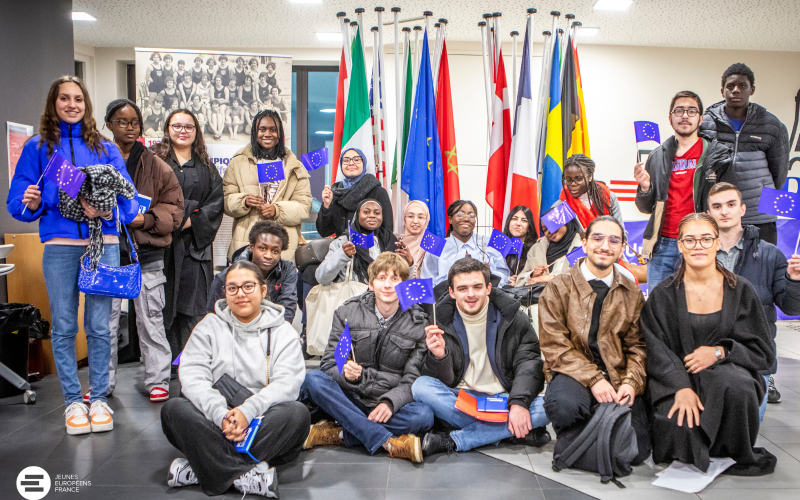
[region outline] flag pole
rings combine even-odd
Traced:
[[[441,63],[441,58],[443,50],[444,43],[446,38],[446,29],[448,22],[444,17],[439,19],[440,28],[440,32],[439,43],[437,49],[435,53],[435,63],[434,82],[438,82],[438,77],[440,69]],[[435,87],[439,87],[436,84]]]
[[[581,26],[582,26],[582,22],[576,21],[572,23],[572,32],[573,48],[577,48],[577,38],[578,32]]]
[[[365,51],[365,34],[363,20],[363,14],[366,10],[363,8],[356,8],[355,11],[357,15],[357,22],[358,30],[360,31],[361,37],[362,51]]]
[[[494,81],[494,74],[495,62],[493,44],[493,28],[492,13],[486,13],[482,15],[486,23],[486,52],[489,63],[488,67],[489,69],[489,84],[490,88]],[[490,125],[491,123],[491,108],[490,109],[489,115],[490,117]],[[489,102],[491,106],[491,98]]]
[[[499,58],[501,51],[501,45],[502,43],[500,31],[500,18],[503,14],[499,12],[492,13],[494,26],[493,26],[495,33],[495,39],[493,40],[494,46],[494,56],[496,67],[495,65],[496,70],[499,66]]]
[[[425,32],[429,34],[430,37],[430,18],[432,17],[433,13],[430,11],[425,11],[424,10],[423,15],[425,18]]]
[[[488,67],[487,55],[488,51],[487,40],[487,23],[484,21],[480,21],[478,25],[481,31],[482,45],[482,57],[484,69],[484,78],[486,95],[487,111],[487,146],[488,144],[488,138],[490,133],[492,117],[491,110],[491,100],[490,77],[490,71]]]
[[[358,25],[358,21],[351,21],[350,24],[350,45],[352,48],[352,42],[354,41],[356,34]],[[363,42],[363,35],[362,37],[362,44]]]
[[[384,185],[381,161],[382,157],[380,149],[381,142],[380,125],[380,79],[378,73],[380,70],[380,66],[378,62],[378,33],[379,27],[373,26],[371,30],[373,36],[372,73],[371,83],[372,97],[370,105],[372,109],[372,123],[374,147],[374,153],[376,165],[376,176],[382,186]]]
[[[441,23],[437,22],[434,25],[434,44],[433,53],[431,57],[432,80],[434,84],[433,90],[435,95],[437,85],[436,84],[436,67],[437,69],[436,60],[436,55],[440,41],[441,27]]]
[[[384,128],[384,118],[387,108],[386,104],[387,100],[384,94],[385,64],[385,53],[383,37],[383,24],[382,16],[385,9],[382,7],[375,7],[378,19],[378,65],[379,69],[378,76],[379,85],[378,86],[379,92],[378,96],[380,121],[378,125],[380,136],[380,141],[379,145],[381,158],[382,184],[389,194],[391,200],[391,175],[387,176],[386,171],[387,160],[386,153],[384,149],[386,141],[386,132]]]
[[[516,106],[517,79],[518,75],[517,68],[517,48],[519,33],[517,30],[509,32],[513,42],[512,45],[512,76],[511,99],[512,104],[510,109],[511,119],[512,123],[514,120],[514,114]]]
[[[571,34],[571,24],[576,16],[573,14],[566,14],[565,19],[567,24],[564,30],[564,34],[567,39],[569,39]],[[562,62],[566,57],[566,54],[567,44],[562,44],[561,51],[561,58]],[[564,66],[562,63],[561,72],[561,78],[563,79]]]
[[[419,73],[420,61],[420,54],[421,50],[420,45],[420,34],[423,28],[418,25],[413,27],[414,35],[414,63],[412,81],[412,99],[416,92],[417,82]]]
[[[397,194],[395,194],[395,227],[401,235],[403,233],[402,222],[402,218],[400,214],[401,203],[399,193],[401,190],[401,175],[400,160],[402,144],[402,106],[401,99],[402,91],[400,85],[401,80],[400,75],[400,42],[399,15],[401,11],[400,7],[392,7],[391,10],[393,14],[395,73],[396,107],[395,134],[396,139],[395,156],[393,163],[394,172],[396,172],[395,178],[397,179]],[[388,182],[391,187],[391,176]]]
[[[345,55],[345,60],[346,68],[348,75],[351,71],[351,64],[350,41],[348,34],[348,26],[349,20],[345,17],[347,13],[343,12],[338,12],[337,17],[339,21],[340,27],[342,34],[342,38]]]

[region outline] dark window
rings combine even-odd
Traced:
[[[84,80],[84,72],[85,64],[84,62],[75,60],[74,63],[74,68],[75,76],[82,80]]]

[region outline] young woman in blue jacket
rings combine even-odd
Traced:
[[[54,359],[67,406],[65,414],[67,434],[80,434],[109,431],[113,428],[112,411],[106,403],[110,349],[109,321],[112,298],[95,295],[85,295],[84,324],[88,345],[90,396],[91,407],[83,405],[75,349],[79,300],[78,280],[81,259],[89,245],[90,230],[87,222],[78,222],[64,217],[59,210],[59,185],[42,175],[52,155],[56,152],[76,166],[106,164],[114,166],[127,181],[131,182],[120,153],[114,144],[102,138],[93,119],[91,103],[86,88],[77,77],[65,76],[55,81],[48,92],[45,109],[41,119],[39,134],[30,139],[24,147],[11,182],[7,202],[7,211],[15,218],[24,222],[39,221],[39,235],[45,246],[42,267],[49,298],[52,320],[52,344]],[[119,266],[119,234],[117,230],[117,212],[121,223],[137,227],[143,223],[143,216],[138,214],[138,202],[117,196],[118,211],[100,212],[80,196],[80,201],[87,218],[101,217],[105,249],[99,262],[112,266]]]

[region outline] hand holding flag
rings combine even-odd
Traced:
[[[542,216],[542,221],[549,232],[552,234],[572,220],[576,218],[576,214],[572,210],[566,202],[563,202],[553,208]]]
[[[352,340],[348,322],[345,319],[345,327],[341,334],[334,353],[334,357],[336,362],[339,373],[342,374],[349,355],[352,348]]]
[[[355,246],[366,249],[372,248],[374,245],[374,237],[372,232],[366,235],[353,230],[350,223],[348,221],[348,229],[350,242],[354,244]]]
[[[414,304],[418,303],[435,304],[434,289],[433,282],[431,278],[425,279],[417,279],[407,280],[396,285],[395,289],[397,293],[398,301],[403,311],[407,310]]]
[[[61,190],[68,194],[71,198],[76,199],[77,195],[87,176],[81,171],[58,153],[54,153],[49,162],[43,175],[48,179],[56,183]]]
[[[495,249],[499,252],[505,257],[507,254],[507,250],[510,250],[511,240],[503,232],[493,229],[490,240],[489,245],[490,247]]]
[[[280,159],[276,161],[266,162],[257,164],[258,170],[258,179],[259,183],[268,183],[280,181],[285,179],[285,175],[283,167],[283,163]]]
[[[634,125],[636,140],[637,143],[641,142],[652,141],[661,144],[658,124],[648,121],[634,121]]]
[[[429,253],[436,255],[437,257],[441,256],[447,240],[432,233],[426,229],[426,230],[420,243],[420,247]]]
[[[302,163],[308,171],[312,171],[329,164],[328,148],[325,147],[320,149],[301,155],[300,159]]]

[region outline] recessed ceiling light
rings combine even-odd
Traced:
[[[341,43],[342,39],[342,32],[324,33],[317,32],[316,35],[318,40],[328,42],[337,42]]]
[[[335,113],[336,110],[331,108],[327,108],[325,109],[321,109],[320,112],[325,113]]]
[[[594,10],[622,11],[627,10],[633,4],[633,0],[597,0],[593,6]]]
[[[72,20],[75,21],[96,21],[96,18],[86,12],[78,11],[73,11],[72,14]]]
[[[598,34],[600,28],[598,27],[580,27],[577,32],[578,37],[589,37],[594,36]]]
[[[315,133],[319,135],[329,135],[333,134],[333,131],[316,131]]]

